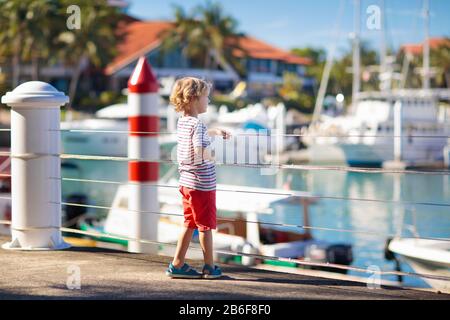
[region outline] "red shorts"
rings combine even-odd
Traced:
[[[189,188],[184,186],[180,186],[179,189],[182,195],[184,216],[184,225],[189,228],[196,229],[203,231],[214,229],[216,229],[216,190],[205,191]]]

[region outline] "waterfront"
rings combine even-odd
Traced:
[[[352,266],[363,268],[376,267],[382,270],[394,270],[394,263],[384,258],[384,249],[387,235],[396,235],[403,214],[405,226],[415,222],[418,234],[422,237],[450,237],[450,220],[448,216],[448,206],[431,205],[412,205],[411,202],[420,203],[448,204],[450,197],[450,175],[374,173],[363,173],[327,170],[302,170],[282,169],[275,175],[261,175],[260,169],[218,165],[217,170],[217,183],[274,188],[283,186],[291,173],[292,177],[292,189],[310,192],[315,195],[329,198],[322,198],[310,207],[310,222],[312,227],[339,229],[359,232],[343,232],[313,229],[312,234],[315,238],[336,243],[347,243],[353,246],[354,259]],[[118,181],[127,183],[127,162],[112,161],[70,160],[79,169],[63,169],[62,176],[66,178]],[[62,184],[63,196],[77,192],[88,194],[90,204],[105,206],[111,205],[117,186],[113,184],[103,184],[64,180]],[[303,225],[303,219],[297,207],[286,205],[276,205],[272,215],[260,214],[259,221]],[[429,287],[424,281],[415,277],[406,277],[404,284],[408,286]],[[164,175],[171,166],[167,164],[160,164],[160,178]],[[385,202],[347,200],[337,198],[367,199],[387,201]],[[94,209],[97,216],[106,216],[106,210]],[[401,263],[402,271],[413,272],[407,264]],[[402,235],[411,236],[411,231],[404,228]],[[383,279],[396,280],[395,276],[383,276]],[[369,276],[351,271],[349,274],[359,276]],[[291,228],[298,232],[303,232],[302,228]],[[368,231],[372,234],[361,233],[358,231]]]

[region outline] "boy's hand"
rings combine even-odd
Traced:
[[[222,136],[225,139],[229,139],[231,137],[231,133],[223,129],[217,128],[212,128],[211,131],[212,135]]]

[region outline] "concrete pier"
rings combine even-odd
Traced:
[[[343,299],[349,300],[364,299],[443,299],[450,300],[450,295],[446,294],[384,286],[379,289],[369,289],[365,283],[317,277],[309,275],[283,273],[240,266],[221,265],[225,276],[217,280],[202,280],[168,279],[164,274],[171,257],[132,253],[107,249],[75,246],[63,251],[15,251],[0,249],[0,299],[206,299],[250,299],[254,300],[281,299],[324,299],[328,300]],[[187,261],[193,266],[198,268],[202,266],[202,261]],[[75,277],[79,278],[79,290],[76,285]],[[0,237],[1,242],[8,241],[7,237]]]

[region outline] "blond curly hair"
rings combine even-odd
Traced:
[[[188,113],[194,99],[197,99],[204,94],[209,94],[211,84],[201,79],[193,77],[185,77],[177,80],[175,83],[170,96],[170,100],[171,104],[175,107],[175,112],[183,112]]]

